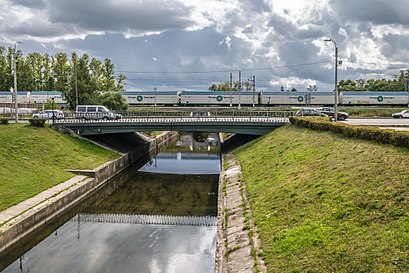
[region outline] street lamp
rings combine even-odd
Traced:
[[[336,123],[338,119],[337,115],[338,111],[337,112],[338,96],[337,86],[338,70],[338,49],[337,45],[335,41],[331,39],[326,39],[323,41],[327,42],[331,42],[334,44],[335,50],[335,88],[334,93],[335,91],[334,102],[334,120]]]
[[[16,63],[17,53],[16,48],[17,50],[17,44],[21,44],[22,43],[21,41],[17,41],[14,45],[13,63],[14,75],[14,98],[15,106],[14,104],[15,112],[15,122],[18,123],[18,110],[17,93],[17,70]]]
[[[157,106],[156,101],[156,94],[157,88],[155,85],[154,90],[154,106],[156,107]]]

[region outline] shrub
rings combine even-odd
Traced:
[[[31,118],[30,120],[29,118],[30,126],[42,127],[46,127],[45,126],[46,119],[35,118]]]
[[[1,117],[0,120],[1,124],[8,124],[9,122],[9,118],[3,117]]]
[[[366,126],[358,126],[350,125],[343,123],[339,123],[329,122],[322,118],[310,117],[290,117],[290,122],[296,126],[308,128],[314,130],[326,131],[330,131],[344,136],[350,138],[356,138],[374,141],[385,144],[390,144],[395,146],[409,148],[409,132],[403,131],[389,130],[381,129],[376,127]]]

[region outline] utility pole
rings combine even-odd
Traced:
[[[239,70],[239,79],[238,90],[239,98],[238,109],[241,109],[241,70]]]
[[[232,83],[233,85],[232,78],[232,74],[230,71],[230,82],[229,86],[230,94],[230,107],[232,107]]]
[[[156,94],[157,88],[155,85],[154,90],[154,106],[156,107],[157,106],[156,101]]]
[[[337,88],[338,74],[338,49],[337,45],[335,41],[331,39],[325,39],[324,41],[333,43],[335,48],[335,85],[334,94],[334,122],[337,122],[338,118],[337,116],[338,114],[337,108],[338,100],[338,92]]]
[[[76,100],[76,108],[79,103],[78,92],[78,87],[77,72],[76,63],[74,64],[75,80],[75,84]]]
[[[22,43],[21,41],[17,41],[14,46],[13,62],[14,74],[14,100],[15,106],[14,104],[15,112],[15,122],[18,123],[18,110],[17,91],[17,67],[16,63],[17,53],[17,44],[21,44]]]
[[[255,107],[255,76],[251,76],[249,79],[249,82],[251,82],[251,88],[253,92],[253,107]]]

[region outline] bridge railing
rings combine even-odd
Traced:
[[[163,120],[163,121],[171,119],[178,121],[186,121],[190,120],[197,121],[231,120],[233,121],[244,120],[250,120],[259,118],[266,119],[272,119],[276,120],[281,118],[287,120],[289,117],[294,115],[294,111],[243,111],[237,110],[233,111],[223,110],[214,111],[216,110],[188,111],[145,111],[135,111],[117,112],[112,116],[107,116],[103,114],[89,114],[70,112],[65,112],[64,117],[54,122],[77,122],[80,120],[83,122],[99,122],[133,120],[139,120],[154,121]]]

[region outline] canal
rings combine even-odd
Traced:
[[[220,142],[217,134],[205,134],[191,133],[182,135],[173,143],[156,155],[146,158],[144,166],[139,162],[117,176],[79,205],[34,233],[0,256],[0,272],[160,272],[196,272],[201,273],[214,272],[217,225],[217,196],[220,168]]]

